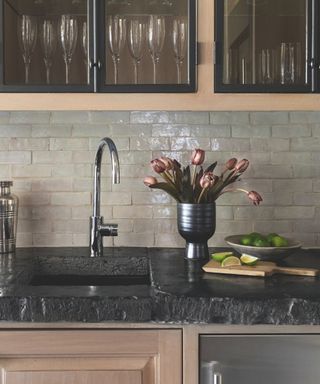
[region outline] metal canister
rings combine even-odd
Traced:
[[[0,254],[15,253],[16,243],[17,222],[18,212],[18,197],[12,194],[10,188],[13,184],[12,181],[0,181]]]

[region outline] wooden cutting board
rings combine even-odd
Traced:
[[[320,270],[310,268],[280,267],[272,262],[266,262],[260,261],[254,266],[244,266],[246,265],[236,266],[222,267],[219,262],[212,260],[202,267],[204,271],[210,273],[225,274],[245,276],[253,276],[262,277],[271,276],[275,274],[295,275],[300,276],[310,276],[314,277],[318,275]]]

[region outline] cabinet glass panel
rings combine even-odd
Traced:
[[[320,336],[310,335],[288,335],[284,336],[278,335],[262,336],[243,335],[239,336],[200,336],[200,368],[201,384],[271,384],[314,384],[319,382],[320,374]]]
[[[89,47],[89,27],[88,17],[89,13],[87,0],[3,0],[3,29],[2,33],[3,49],[2,86],[45,86],[49,87],[62,86],[87,85],[89,81],[88,55]]]
[[[275,88],[281,89],[305,86],[308,82],[308,42],[309,38],[308,27],[308,0],[220,0],[220,9],[223,15],[220,31],[223,37],[221,42],[222,50],[222,67],[219,80],[223,85],[248,87],[256,86],[262,89]],[[216,21],[219,25],[219,14]]]
[[[190,34],[190,28],[194,28],[190,24],[190,0],[120,0],[105,0],[105,53],[106,57],[105,76],[105,85],[131,85],[135,86],[148,85],[158,86],[165,85],[176,85],[181,86],[190,84],[190,51],[191,47]]]

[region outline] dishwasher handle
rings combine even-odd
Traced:
[[[222,384],[222,375],[219,373],[214,373],[213,376],[213,383],[211,384]]]

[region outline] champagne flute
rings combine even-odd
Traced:
[[[33,53],[36,45],[37,35],[37,22],[35,17],[28,15],[20,15],[18,22],[18,35],[19,43],[25,67],[25,84],[29,84],[30,65],[31,63]]]
[[[138,84],[139,76],[139,65],[142,59],[143,55],[144,44],[145,32],[145,24],[142,19],[138,17],[135,17],[130,20],[129,24],[128,33],[128,39],[127,37],[129,51],[134,61],[134,78],[135,84]]]
[[[43,57],[46,69],[46,83],[50,85],[50,75],[54,54],[56,50],[57,43],[57,39],[55,23],[52,20],[46,19],[42,22],[41,29],[41,36],[40,34],[41,45],[43,53]]]
[[[66,77],[66,84],[69,84],[70,64],[71,66],[72,59],[76,46],[78,35],[78,26],[77,19],[71,15],[65,14],[61,16],[60,23],[60,29],[59,27],[60,35],[60,39],[63,52],[63,58],[65,63]]]
[[[149,19],[148,30],[148,41],[149,49],[153,63],[153,83],[157,85],[157,66],[160,60],[160,56],[164,45],[165,37],[165,20],[163,16],[157,15],[150,15]]]
[[[188,23],[186,17],[175,17],[173,21],[173,32],[172,36],[173,40],[173,47],[176,64],[177,68],[177,72],[178,84],[181,84],[181,74],[182,66],[184,62],[185,58],[187,41],[188,37]]]
[[[88,32],[87,23],[85,20],[82,25],[82,35],[81,44],[84,56],[84,63],[87,73],[87,77],[89,82],[89,69],[88,50]]]
[[[109,49],[111,53],[114,66],[114,84],[118,84],[118,67],[120,60],[121,53],[123,49],[125,41],[126,33],[126,19],[117,15],[115,16],[109,16],[107,24],[107,38]]]

